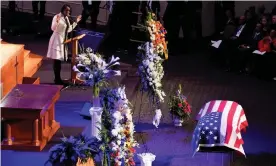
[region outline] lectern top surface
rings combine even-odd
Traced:
[[[14,56],[15,56],[18,51],[24,47],[24,45],[14,44],[10,44],[1,42],[0,47],[0,68],[6,64],[9,60],[10,59]]]
[[[59,92],[61,88],[61,86],[53,85],[42,85],[22,84],[18,84],[15,88],[11,89],[13,90],[7,94],[2,100],[0,106],[2,108],[10,108],[31,109],[37,109],[42,110],[46,106],[47,108],[47,104],[51,103],[54,98]]]

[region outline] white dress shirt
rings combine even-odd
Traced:
[[[246,24],[245,24],[241,26],[239,30],[236,34],[236,37],[239,37],[243,30]]]

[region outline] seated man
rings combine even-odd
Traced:
[[[220,36],[217,36],[215,37],[217,41],[215,42],[218,42],[220,40],[227,40],[232,36],[233,36],[236,30],[236,26],[235,24],[233,12],[229,9],[225,11],[225,13],[228,19],[225,25],[224,30],[225,31],[220,32]],[[215,46],[214,48],[212,41],[211,43],[212,45],[211,50],[212,58],[217,61],[217,60],[221,61],[221,47],[216,48]],[[223,63],[219,62],[217,63],[221,64]]]
[[[262,29],[262,24],[259,23],[257,24],[252,36],[244,43],[238,46],[237,59],[233,59],[236,61],[234,62],[233,62],[237,68],[240,72],[245,72],[248,74],[249,74],[253,71],[254,67],[254,59],[252,55],[252,52],[258,48],[258,42],[263,38]]]
[[[239,22],[239,26],[236,31],[236,32],[230,39],[226,40],[223,41],[221,46],[223,50],[224,59],[226,64],[226,71],[230,71],[231,68],[233,68],[233,64],[231,64],[234,60],[236,58],[235,53],[236,48],[240,45],[247,42],[249,38],[251,38],[252,33],[251,28],[252,30],[252,24],[247,24],[245,16],[240,16]]]

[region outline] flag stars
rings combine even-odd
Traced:
[[[210,128],[206,126],[205,129],[208,130]]]
[[[210,123],[210,126],[214,125],[212,124],[214,123]]]
[[[214,133],[211,131],[208,133],[211,135]]]
[[[214,140],[217,140],[217,136],[214,136]]]
[[[218,130],[217,127],[214,127],[214,130]]]
[[[205,131],[200,132],[203,134],[205,134]]]

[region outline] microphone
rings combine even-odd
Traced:
[[[75,22],[73,18],[69,15],[66,17],[68,18],[70,22]]]

